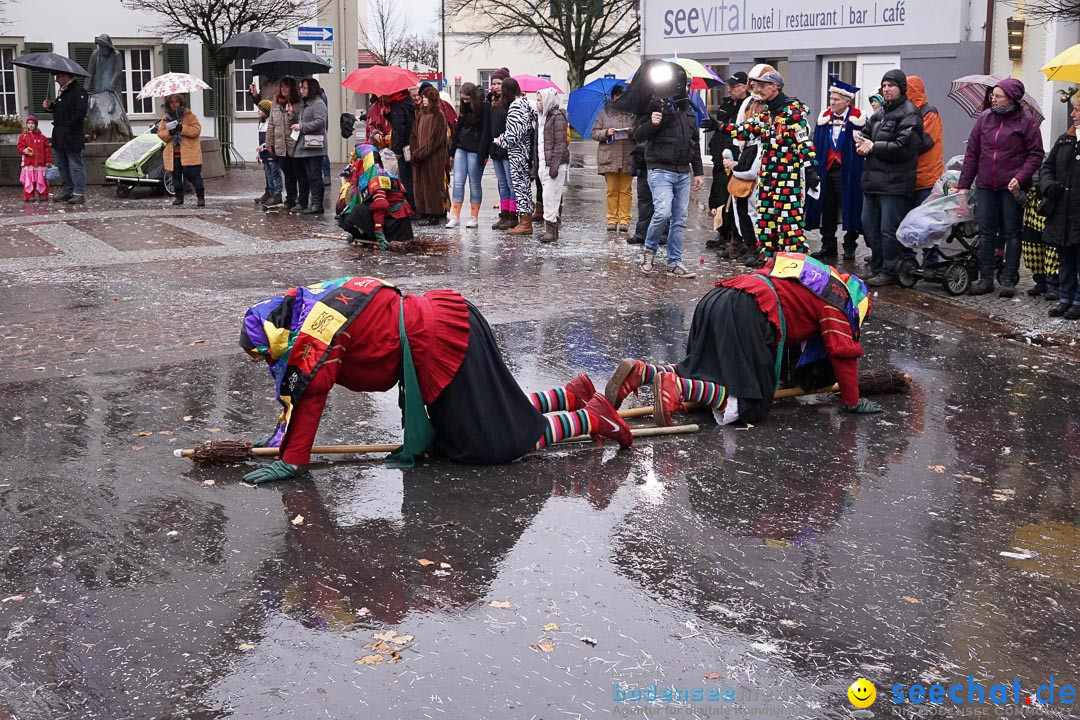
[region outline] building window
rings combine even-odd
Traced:
[[[17,98],[16,77],[15,67],[12,62],[16,55],[13,47],[0,48],[0,111],[5,115],[19,115]]]
[[[488,69],[486,70],[478,70],[478,85],[482,93],[486,94],[491,85],[491,76],[497,70],[493,69]]]
[[[150,114],[154,112],[154,98],[138,99],[137,97],[143,86],[153,78],[152,57],[153,53],[150,48],[121,49],[124,68],[121,74],[121,84],[120,93],[127,114]]]
[[[827,76],[837,77],[840,81],[854,86],[856,81],[856,61],[852,60],[831,60],[827,62]]]
[[[247,90],[255,81],[255,77],[251,67],[252,59],[237,59],[233,66],[233,81],[235,113],[254,113],[256,106],[256,101]]]

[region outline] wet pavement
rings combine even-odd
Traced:
[[[269,378],[235,348],[239,317],[253,301],[287,286],[349,274],[377,274],[414,293],[443,286],[459,289],[488,315],[512,370],[527,391],[556,386],[583,369],[600,385],[624,355],[678,360],[695,302],[719,278],[741,270],[704,250],[703,217],[693,212],[687,259],[700,275],[689,282],[636,273],[636,250],[602,230],[600,179],[576,170],[562,242],[552,248],[488,231],[424,230],[434,249],[427,256],[357,251],[332,238],[333,223],[255,213],[248,199],[261,189],[250,171],[209,185],[209,207],[177,210],[142,191],[124,202],[99,193],[86,208],[60,214],[51,206],[23,209],[6,190],[0,198],[0,638],[0,718],[345,718],[852,717],[846,687],[862,675],[878,686],[874,717],[1072,717],[1070,705],[1022,702],[1042,684],[1076,685],[1080,604],[1080,425],[1073,324],[1038,317],[1043,301],[949,300],[939,288],[881,293],[864,337],[865,367],[897,366],[914,377],[911,395],[881,398],[886,415],[849,417],[828,397],[779,402],[768,422],[746,429],[718,428],[703,414],[698,435],[642,441],[628,451],[582,444],[537,453],[507,467],[479,468],[432,462],[407,471],[386,469],[378,459],[315,463],[298,481],[254,488],[241,483],[242,467],[196,468],[171,452],[209,438],[263,436],[276,417]],[[319,441],[378,443],[400,438],[396,396],[353,394],[339,388],[331,397]],[[969,683],[1021,683],[1020,705],[892,704],[893,685]],[[667,689],[685,689],[684,699],[650,700]]]

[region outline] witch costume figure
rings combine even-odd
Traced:
[[[807,230],[821,228],[821,249],[814,257],[823,261],[835,260],[837,256],[837,230],[841,224],[844,230],[843,246],[845,259],[853,259],[861,231],[862,193],[860,184],[863,170],[863,158],[855,152],[854,134],[864,128],[866,119],[853,102],[859,88],[829,76],[829,90],[830,106],[825,108],[818,118],[813,140],[816,153],[816,167],[823,184],[821,198],[807,197],[805,225]]]
[[[503,464],[568,437],[612,438],[625,448],[633,444],[631,430],[584,373],[563,387],[527,395],[521,390],[505,364],[488,323],[479,311],[454,290],[434,290],[421,295],[406,294],[386,281],[369,277],[347,277],[297,288],[255,304],[245,314],[239,343],[254,361],[267,361],[281,409],[276,430],[259,446],[280,447],[279,460],[244,476],[252,484],[291,478],[308,462],[330,389],[336,384],[358,392],[381,392],[400,386],[405,443],[386,461],[393,467],[411,467],[417,458],[431,449],[457,462],[473,464]]]
[[[91,142],[125,142],[134,137],[120,93],[123,87],[123,56],[112,44],[111,37],[104,33],[95,39],[96,48],[92,53],[88,69],[89,78],[86,87],[89,98],[87,117],[89,138]]]
[[[412,217],[413,211],[406,198],[406,189],[397,176],[385,170],[382,165],[381,155],[374,145],[358,143],[352,154],[352,159],[346,171],[349,179],[341,194],[338,205],[339,225],[355,239],[364,239],[377,241],[381,249],[388,250],[390,241],[407,241],[413,239]]]
[[[645,384],[651,384],[654,395],[654,421],[661,426],[672,424],[672,413],[682,408],[682,402],[697,402],[711,409],[718,424],[762,422],[769,414],[786,362],[793,384],[807,390],[838,383],[842,405],[847,411],[860,414],[882,412],[879,404],[859,396],[858,359],[864,354],[858,338],[871,304],[864,283],[857,276],[844,274],[804,254],[780,252],[759,270],[720,282],[698,302],[692,321],[685,358],[678,364],[653,364],[637,359],[623,359],[605,389],[606,398],[618,409],[627,396]]]

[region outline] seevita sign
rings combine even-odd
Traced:
[[[645,18],[644,52],[649,55],[680,54],[721,54],[759,51],[766,47],[791,50],[845,48],[888,49],[903,44],[952,44],[962,40],[962,3],[950,0],[644,0]]]

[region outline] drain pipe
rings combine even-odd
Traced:
[[[992,62],[992,54],[994,23],[994,16],[995,4],[994,0],[987,0],[986,21],[984,43],[984,57],[983,74],[990,74]]]

